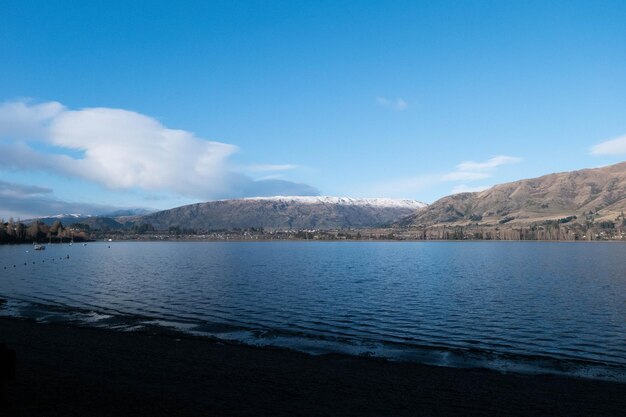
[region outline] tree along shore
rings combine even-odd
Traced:
[[[64,227],[60,221],[55,221],[51,226],[39,221],[33,221],[30,225],[26,225],[20,221],[16,221],[9,219],[8,223],[3,220],[0,223],[0,244],[32,243],[33,242],[39,243],[52,242],[52,243],[77,241],[78,242],[86,241],[90,239],[90,234],[79,226],[81,225],[73,225],[69,227]]]
[[[342,240],[365,241],[388,240],[402,241],[411,240],[517,240],[562,241],[626,241],[626,225],[607,222],[588,224],[574,223],[564,224],[557,221],[526,225],[501,224],[497,225],[481,225],[477,224],[459,225],[440,225],[416,227],[345,228],[330,230],[273,230],[261,228],[239,228],[227,230],[199,230],[171,227],[167,230],[157,230],[146,226],[112,229],[90,229],[88,225],[76,223],[66,227],[58,220],[50,226],[36,220],[28,226],[18,221],[0,222],[0,244],[31,243],[60,243],[73,241],[80,242],[103,239],[157,241],[166,240],[246,241],[285,240],[335,241]]]
[[[94,240],[103,239],[151,241],[183,240],[196,241],[270,241],[281,240],[324,241],[391,241],[452,240],[494,240],[575,241],[626,241],[626,227],[603,228],[599,227],[590,228],[586,227],[574,228],[560,225],[555,227],[535,226],[434,226],[423,228],[386,228],[315,230],[270,230],[259,228],[205,231],[183,230],[172,228],[164,231],[150,230],[139,233],[135,230],[95,231],[90,235]]]

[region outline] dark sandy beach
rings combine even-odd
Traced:
[[[486,370],[446,368],[338,355],[314,356],[287,350],[258,348],[172,334],[144,332],[126,333],[97,329],[38,324],[30,321],[0,318],[0,340],[17,352],[17,379],[5,384],[5,402],[2,414],[10,416],[155,416],[192,415],[237,416],[480,416],[619,416],[626,410],[626,384],[553,376],[505,374]]]

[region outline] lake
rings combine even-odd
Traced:
[[[626,381],[626,245],[621,243],[497,242],[102,242],[86,244],[48,245],[46,251],[33,251],[30,245],[0,245],[0,296],[8,301],[0,306],[0,315],[32,318],[44,322],[65,322],[127,331],[155,326],[258,345],[282,346],[317,354],[336,352],[459,367],[486,367],[505,371],[561,373],[600,379]]]

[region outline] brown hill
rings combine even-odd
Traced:
[[[498,225],[521,226],[556,221],[562,223],[577,222],[583,224],[607,222],[625,222],[622,212],[626,211],[626,161],[617,164],[600,168],[560,173],[498,185],[481,192],[456,194],[442,198],[420,211],[400,221],[397,225],[407,227],[426,227],[440,225],[452,225],[465,226],[469,225],[488,226]]]

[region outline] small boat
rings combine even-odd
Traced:
[[[44,250],[46,249],[45,245],[34,244],[33,249],[37,251]]]

